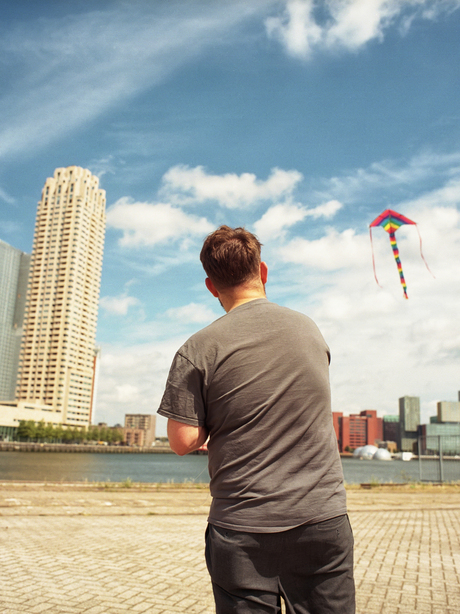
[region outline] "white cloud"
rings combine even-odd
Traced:
[[[130,384],[121,384],[115,386],[116,397],[117,401],[123,404],[131,403],[134,398],[137,398],[139,391],[138,387]]]
[[[191,168],[181,165],[170,169],[163,177],[163,184],[160,195],[180,204],[199,203],[212,200],[217,202],[222,206],[230,208],[241,208],[253,205],[261,201],[274,200],[289,197],[303,177],[299,172],[294,170],[288,171],[276,168],[272,169],[270,176],[264,182],[251,173],[215,175],[210,174],[201,166]]]
[[[204,218],[184,213],[181,209],[174,207],[170,204],[158,203],[131,202],[126,198],[122,198],[109,208],[107,212],[107,226],[123,231],[123,235],[119,242],[122,247],[152,246],[156,244],[171,240],[176,241],[185,238],[197,236],[201,237],[212,231],[214,227]]]
[[[283,261],[298,264],[318,270],[331,271],[351,267],[361,262],[363,258],[363,250],[367,248],[368,240],[357,236],[353,229],[348,229],[340,233],[330,228],[325,236],[313,241],[298,237],[279,249],[279,254]]]
[[[458,317],[460,244],[460,184],[455,178],[455,171],[449,172],[443,168],[442,176],[449,177],[439,189],[419,193],[418,198],[396,202],[391,206],[417,222],[423,241],[423,253],[436,279],[427,271],[421,257],[418,234],[414,226],[403,226],[396,232],[401,259],[408,288],[409,300],[404,299],[387,232],[379,228],[374,231],[374,250],[380,287],[375,283],[367,224],[340,230],[329,225],[318,239],[308,239],[303,227],[287,243],[276,228],[291,228],[308,220],[307,216],[334,214],[341,202],[329,201],[312,209],[289,203],[270,208],[258,223],[264,221],[266,233],[271,232],[268,262],[271,272],[267,288],[269,298],[305,312],[317,322],[332,351],[331,377],[334,410],[347,413],[369,408],[377,409],[380,415],[397,412],[397,398],[407,394],[421,397],[424,422],[436,412],[435,400],[456,399],[458,387],[458,366],[460,359],[460,321]],[[103,346],[97,414],[99,420],[121,422],[128,411],[154,413],[160,401],[172,356],[190,334],[216,317],[211,307],[197,301],[187,305],[170,309],[154,322],[143,322],[135,325],[138,334],[132,334],[131,339],[143,339],[143,344],[116,348]],[[374,194],[381,194],[385,172],[377,173],[378,180],[373,185]],[[159,432],[164,432],[164,424],[160,420]],[[122,219],[131,218],[128,209]]]
[[[291,55],[301,57],[308,57],[314,47],[320,43],[323,35],[322,29],[315,21],[313,14],[314,0],[293,0],[286,3],[286,11],[282,17],[271,17],[266,20],[266,27],[268,35],[278,38],[286,48]]]
[[[460,0],[446,0],[441,2],[434,0],[327,0],[323,2],[316,0],[287,0],[284,13],[280,16],[267,18],[265,23],[268,35],[279,40],[290,55],[305,59],[309,58],[314,50],[328,50],[340,48],[355,51],[372,40],[383,40],[385,30],[400,20],[400,31],[406,34],[415,18],[434,20],[442,13],[448,13],[460,8]],[[319,24],[314,13],[320,7],[327,15]]]
[[[322,217],[329,219],[333,217],[343,206],[338,200],[331,200],[316,207],[307,210],[307,215],[312,217],[316,219]]]
[[[138,304],[139,304],[139,300],[135,297],[129,296],[127,294],[123,294],[119,296],[109,296],[101,297],[100,302],[100,307],[105,311],[113,314],[122,316],[127,315],[129,308]]]
[[[383,39],[383,30],[389,26],[397,15],[404,9],[404,1],[407,8],[408,0],[340,0],[328,3],[332,21],[325,33],[325,43],[327,47],[343,46],[351,50],[357,49],[373,39]]]
[[[280,204],[274,206],[267,210],[263,216],[254,225],[255,234],[263,241],[282,236],[285,230],[305,218],[306,214],[306,209],[296,204]]]
[[[318,323],[332,351],[331,373],[334,410],[348,413],[367,408],[377,409],[380,415],[397,412],[397,399],[405,394],[420,396],[423,403],[423,422],[436,413],[436,405],[431,400],[456,399],[458,388],[458,366],[460,359],[460,321],[458,317],[458,302],[460,295],[460,277],[457,272],[460,259],[460,193],[457,192],[457,203],[440,204],[446,187],[420,196],[416,199],[395,205],[396,210],[403,208],[408,217],[417,221],[423,241],[423,253],[435,277],[428,272],[421,257],[418,234],[414,226],[402,226],[396,233],[403,270],[408,288],[409,301],[404,299],[387,232],[374,233],[374,246],[380,289],[374,281],[368,231],[347,230],[340,233],[331,228],[321,239],[309,241],[298,237],[279,250],[280,256],[289,263],[282,269],[283,284],[296,282],[297,298],[290,305],[307,313]]]
[[[176,321],[182,324],[184,323],[189,323],[208,324],[217,318],[214,312],[206,306],[195,303],[191,303],[182,307],[167,309],[166,315],[170,320]]]
[[[297,204],[290,203],[278,204],[268,209],[260,219],[254,223],[254,230],[257,236],[263,240],[271,239],[284,236],[286,228],[289,228],[309,216],[315,219],[322,217],[331,218],[343,206],[338,200],[332,200],[328,202],[313,208],[307,208]]]
[[[102,345],[95,422],[104,421],[110,424],[124,423],[124,414],[129,413],[136,413],[155,414],[160,402],[170,365],[175,352],[183,341],[173,339],[167,342],[158,341],[127,347],[118,346]]]

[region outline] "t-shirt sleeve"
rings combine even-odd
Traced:
[[[186,358],[179,353],[177,353],[173,361],[168,377],[164,394],[159,407],[158,413],[163,416],[193,426],[204,426],[206,422],[206,418],[205,405],[203,397],[203,378],[199,370]]]

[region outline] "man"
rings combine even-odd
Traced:
[[[206,559],[212,582],[217,614],[255,612],[280,613],[280,595],[285,601],[288,614],[350,614],[354,613],[353,538],[347,515],[342,469],[332,423],[328,369],[330,356],[328,348],[315,324],[304,315],[269,302],[264,294],[268,268],[260,258],[261,245],[256,237],[244,229],[221,226],[205,240],[200,256],[207,277],[205,285],[228,313],[191,337],[175,355],[158,413],[168,418],[168,436],[172,450],[181,456],[195,450],[208,440],[208,456],[212,500],[206,535]]]

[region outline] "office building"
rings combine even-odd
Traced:
[[[147,447],[152,445],[155,441],[155,433],[156,419],[155,415],[141,414],[126,414],[125,416],[124,439],[126,444],[141,447]]]
[[[105,226],[105,191],[99,188],[99,180],[88,170],[74,166],[56,169],[53,177],[46,180],[38,206],[31,260],[17,390],[18,410],[27,411],[29,418],[38,410],[37,416],[49,412],[49,421],[72,426],[85,426],[91,422],[96,355],[95,341]]]
[[[398,415],[387,415],[383,417],[383,437],[386,442],[395,442],[396,446],[398,441],[400,441],[400,423]]]
[[[30,261],[30,256],[0,240],[0,403],[15,401],[15,393],[21,340],[23,329],[23,321]]]
[[[460,401],[442,401],[437,403],[437,423],[460,423]]]
[[[406,451],[413,452],[417,439],[417,434],[420,423],[420,397],[403,396],[399,400],[400,437],[398,443],[398,449],[401,451]]]
[[[332,412],[334,428],[340,452],[352,451],[360,447],[367,445],[376,445],[383,440],[383,423],[382,419],[377,417],[377,410],[364,410],[357,414],[352,414],[349,416],[345,416],[340,412]]]
[[[450,422],[448,423],[433,423],[420,425],[419,429],[421,454],[426,455],[439,454],[441,451],[443,455],[460,456],[460,422]]]

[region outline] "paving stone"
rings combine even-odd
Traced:
[[[126,496],[122,507],[117,507],[116,496],[103,495],[114,504],[109,508],[91,507],[89,496],[85,495],[85,516],[71,511],[77,506],[65,505],[65,496],[60,494],[59,505],[55,504],[50,515],[42,501],[39,513],[19,504],[0,517],[0,614],[191,614],[212,614],[214,610],[211,587],[204,559],[204,536],[206,517],[205,512],[152,514],[138,503],[129,508]],[[388,510],[383,498],[376,504],[354,495],[350,517],[355,536],[355,575],[357,590],[357,614],[460,614],[460,498],[448,500],[448,509],[425,498],[422,505],[415,502],[401,509],[395,506]],[[169,509],[173,509],[173,498],[170,494]]]

